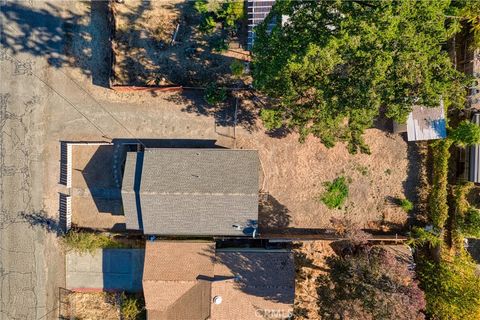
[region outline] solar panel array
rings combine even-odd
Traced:
[[[269,13],[272,7],[276,0],[248,0],[247,4],[248,26],[248,31],[247,46],[248,50],[252,49],[255,37],[254,28],[264,20]]]

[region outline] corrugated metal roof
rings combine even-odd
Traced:
[[[443,101],[439,107],[434,107],[414,106],[411,113],[409,115],[407,121],[407,131],[408,141],[412,141],[429,140],[446,138],[446,122],[443,104]]]
[[[252,225],[258,218],[258,179],[259,165],[258,152],[254,150],[200,149],[159,149],[147,149],[143,152],[127,154],[122,189],[122,193],[127,229],[143,230],[145,234],[174,235],[245,235],[246,229],[250,230]],[[233,225],[239,225],[240,229],[234,228]]]

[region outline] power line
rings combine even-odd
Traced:
[[[57,69],[79,88],[85,93],[106,113],[119,125],[134,139],[140,144],[144,147],[146,147],[144,143],[138,138],[125,126],[109,111],[105,107],[101,105],[99,101],[94,98],[91,93],[84,88],[80,85],[68,75],[60,69]],[[83,113],[71,102],[63,95],[61,94],[32,71],[32,75],[33,75],[58,95],[64,99],[68,103],[80,114],[88,121],[98,130],[102,133],[103,137],[105,137],[111,140],[112,138],[105,133],[91,120]],[[22,62],[7,53],[6,55],[20,63]],[[8,25],[13,31],[18,32],[15,28],[10,25]]]

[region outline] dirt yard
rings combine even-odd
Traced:
[[[209,34],[202,33],[199,29],[201,22],[199,14],[193,9],[193,2],[181,0],[147,1],[132,0],[123,3],[111,2],[114,24],[114,33],[112,43],[114,58],[112,80],[113,85],[163,86],[168,85],[203,85],[208,82],[217,81],[225,84],[234,80],[230,73],[230,65],[234,59],[247,59],[248,53],[240,48],[239,42],[234,39],[230,42],[229,49],[223,52],[212,51],[213,44],[218,37],[217,33]]]
[[[68,296],[69,310],[68,319],[91,320],[120,320],[120,311],[119,300],[116,294],[108,293],[86,293],[74,292]]]
[[[264,192],[268,193],[266,210],[261,211],[260,225],[264,227],[277,228],[286,228],[293,232],[300,232],[310,229],[331,228],[330,220],[332,217],[339,218],[345,216],[364,228],[388,231],[392,229],[400,229],[406,222],[409,215],[394,203],[396,198],[404,198],[406,190],[414,191],[416,166],[414,157],[409,161],[407,157],[407,144],[401,136],[389,134],[379,129],[368,129],[364,137],[371,150],[371,155],[360,154],[354,155],[349,154],[344,144],[340,143],[333,148],[327,149],[315,137],[309,137],[303,144],[298,142],[298,134],[292,133],[280,138],[272,137],[265,133],[258,121],[255,129],[251,132],[238,130],[236,148],[258,149],[265,177],[262,188]],[[349,185],[349,194],[344,209],[328,209],[318,198],[325,191],[324,183],[340,176],[344,176],[351,181]],[[408,198],[413,197],[409,193]]]

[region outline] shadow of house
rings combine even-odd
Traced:
[[[107,145],[100,145],[97,149],[87,164],[82,171],[82,175],[86,183],[92,197],[99,212],[114,215],[123,215],[123,210],[122,205],[120,188],[115,184],[114,177],[114,158],[115,146]]]
[[[117,291],[138,292],[142,292],[142,279],[143,275],[145,251],[142,249],[104,249],[101,251],[102,255],[102,263],[103,287],[104,291]]]
[[[66,288],[71,290],[86,291],[93,291],[142,292],[142,281],[145,251],[144,249],[102,249],[90,254],[83,254],[71,251],[67,252],[66,257]]]
[[[108,75],[110,71],[110,57],[111,53],[109,41],[110,34],[104,30],[109,30],[108,13],[108,1],[92,1],[90,8],[90,22],[85,19],[85,15],[77,13],[60,5],[48,3],[40,3],[39,9],[27,6],[25,2],[10,2],[2,4],[1,14],[3,22],[1,42],[4,49],[12,52],[13,56],[23,52],[38,57],[44,57],[50,66],[59,69],[66,66],[79,69],[85,75],[92,76],[93,84],[108,87]],[[28,63],[24,61],[19,61],[14,56],[11,61],[17,64]]]

